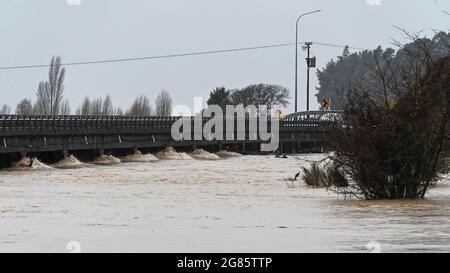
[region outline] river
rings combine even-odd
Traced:
[[[73,169],[47,169],[28,171],[0,171],[0,252],[69,252],[67,246],[69,242],[75,242],[82,252],[370,252],[375,245],[375,251],[388,252],[450,252],[450,185],[444,180],[431,190],[427,200],[395,202],[379,201],[347,201],[324,189],[311,189],[298,182],[294,188],[287,185],[286,178],[291,177],[298,171],[303,159],[319,159],[321,155],[304,155],[285,159],[277,159],[272,156],[246,156],[216,160],[164,160],[142,163],[123,163],[109,166],[87,165]]]

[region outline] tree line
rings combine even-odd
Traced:
[[[421,65],[418,60],[423,59],[427,53],[431,58],[436,59],[446,56],[450,53],[449,48],[445,46],[450,40],[450,33],[442,32],[437,32],[433,38],[419,37],[410,37],[413,41],[404,45],[397,42],[393,42],[399,47],[398,51],[392,48],[383,49],[381,46],[373,50],[367,50],[350,54],[349,47],[346,47],[341,55],[335,60],[331,60],[322,70],[318,70],[317,74],[319,82],[318,93],[316,96],[318,102],[325,98],[331,99],[331,108],[334,110],[343,110],[349,99],[349,90],[358,89],[363,89],[373,94],[383,95],[382,89],[377,86],[378,81],[377,76],[384,74],[388,77],[394,77],[388,70],[399,72],[397,71],[410,69],[409,74],[415,74]],[[383,62],[395,67],[389,67],[385,65],[379,65]],[[411,36],[404,31],[400,30],[408,36]]]
[[[37,89],[35,102],[28,98],[23,99],[18,103],[14,112],[17,115],[45,115],[49,116],[62,115],[69,115],[73,114],[69,101],[64,98],[64,82],[66,74],[66,70],[62,66],[62,60],[60,56],[54,56],[51,60],[48,73],[48,80],[40,82]],[[170,116],[172,113],[173,101],[168,91],[164,90],[160,92],[155,101],[155,106],[154,110],[147,95],[142,95],[135,99],[132,105],[124,111],[121,107],[114,107],[110,96],[108,95],[103,98],[98,98],[92,99],[86,96],[81,104],[75,111],[75,115],[104,116],[120,115],[137,116]],[[12,113],[12,108],[5,104],[0,109],[0,114],[5,115]]]
[[[114,107],[110,96],[108,95],[103,98],[90,99],[89,97],[85,97],[82,103],[75,112],[76,115],[89,116],[124,116],[122,115],[131,116],[172,116],[173,101],[168,91],[164,90],[160,92],[155,101],[155,108],[154,110],[149,99],[146,95],[142,95],[135,99],[131,106],[125,111],[120,107]]]
[[[51,60],[48,73],[48,80],[39,82],[36,94],[36,99],[34,102],[29,98],[25,98],[18,103],[14,112],[17,115],[46,115],[50,116],[61,115],[70,115],[73,113],[77,115],[90,116],[119,116],[123,115],[132,116],[171,116],[173,108],[173,101],[168,91],[162,90],[157,97],[154,103],[154,109],[147,95],[142,95],[135,99],[131,106],[125,110],[120,107],[115,107],[110,96],[95,98],[85,97],[81,105],[73,112],[69,101],[64,96],[66,70],[62,66],[62,60],[60,56],[54,56]],[[248,86],[241,89],[227,89],[224,87],[219,87],[212,91],[208,100],[208,105],[218,105],[225,111],[226,105],[242,105],[245,107],[252,105],[258,107],[262,105],[267,106],[269,110],[278,105],[285,107],[289,104],[289,89],[278,85],[263,84],[261,83]],[[13,110],[9,105],[3,105],[0,109],[0,114],[4,115],[11,114]]]
[[[289,90],[283,86],[259,83],[259,84],[250,85],[241,89],[227,89],[224,87],[219,87],[212,91],[207,102],[208,105],[215,105],[220,106],[225,114],[226,106],[229,105],[242,105],[245,107],[252,105],[257,107],[262,106],[267,106],[268,109],[272,109],[275,106],[280,106],[285,107],[289,105]]]

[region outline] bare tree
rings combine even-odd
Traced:
[[[166,116],[171,116],[172,113],[173,103],[172,99],[168,91],[163,90],[158,96],[155,102],[156,110],[156,115],[159,116],[168,117]]]
[[[102,115],[105,116],[110,116],[114,115],[114,109],[112,103],[112,101],[109,95],[107,95],[104,100],[103,102],[102,109]]]
[[[342,124],[336,124],[332,126],[330,142],[334,154],[330,156],[334,169],[349,181],[349,186],[341,191],[346,194],[352,194],[359,198],[370,199],[415,199],[424,198],[431,184],[448,172],[444,151],[447,140],[447,130],[450,117],[450,93],[447,88],[450,84],[450,55],[436,58],[432,57],[432,48],[426,40],[410,35],[415,47],[403,46],[398,54],[407,54],[410,59],[406,63],[397,61],[375,60],[373,80],[368,83],[383,96],[378,96],[364,88],[356,88],[351,91],[342,116]]]
[[[111,116],[116,114],[117,110],[113,108],[112,101],[109,95],[108,95],[104,98],[106,99],[100,98],[99,98],[92,100],[89,97],[85,97],[85,98],[81,106],[78,108],[77,113],[78,115],[89,116],[87,115],[98,116]]]
[[[46,82],[42,81],[39,85],[37,95],[36,109],[39,114],[50,115],[58,115],[61,109],[61,105],[63,97],[64,86],[65,72],[65,68],[62,68],[62,60],[60,56],[53,56],[51,61],[49,70],[48,74],[49,78]]]
[[[101,98],[96,98],[98,99],[94,99],[91,104],[91,108],[90,115],[96,116],[100,116],[102,115],[103,103],[103,99]]]
[[[0,109],[0,114],[3,115],[9,115],[11,112],[11,107],[8,105],[4,104]]]
[[[144,95],[142,95],[136,99],[130,108],[127,112],[128,117],[129,116],[150,116],[154,113],[151,107],[149,99]]]
[[[61,109],[59,111],[60,114],[63,115],[71,115],[71,109],[70,102],[67,100],[66,100],[61,103]]]
[[[25,116],[32,115],[33,113],[33,107],[31,99],[24,99],[18,103],[15,111],[16,115],[21,115]]]
[[[60,105],[62,101],[64,88],[65,70],[66,69],[61,67],[62,61],[60,56],[54,56],[51,61],[49,72],[49,93],[50,103],[51,115],[57,115],[60,109]]]
[[[124,113],[121,107],[117,107],[114,111],[114,115],[119,116],[123,116],[124,114]]]
[[[241,104],[245,106],[253,105],[258,107],[259,106],[267,106],[268,109],[272,109],[273,106],[280,105],[286,107],[289,103],[289,90],[281,86],[276,85],[260,84],[255,85],[251,85],[243,89],[231,91],[231,102],[235,105]]]
[[[87,97],[85,97],[81,106],[78,111],[78,114],[84,116],[91,115],[91,102],[89,98]]]
[[[41,81],[39,85],[37,93],[37,100],[34,106],[34,113],[44,115],[49,115],[50,113],[50,103],[49,94],[48,89],[49,91],[49,86],[48,82]]]

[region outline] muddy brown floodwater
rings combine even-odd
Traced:
[[[373,246],[384,252],[450,252],[450,186],[445,180],[432,190],[425,201],[386,202],[346,201],[322,189],[310,189],[299,183],[296,188],[288,187],[285,180],[296,173],[301,163],[295,158],[279,159],[269,156],[244,156],[217,160],[164,160],[142,163],[123,163],[110,166],[86,165],[76,169],[50,169],[23,171],[0,171],[0,252],[69,252],[66,248],[69,242],[79,242],[82,252],[369,252]],[[311,160],[320,155],[308,155]]]

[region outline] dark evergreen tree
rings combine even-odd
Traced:
[[[375,85],[381,82],[394,82],[387,79],[383,81],[379,81],[378,76],[391,77],[395,77],[394,73],[401,73],[406,76],[421,75],[425,74],[425,68],[417,61],[426,58],[433,60],[449,55],[450,33],[439,32],[431,39],[426,38],[410,37],[415,42],[404,45],[397,44],[401,48],[397,51],[391,48],[383,49],[380,47],[371,51],[367,50],[351,54],[347,46],[341,55],[335,60],[331,60],[322,70],[318,70],[317,74],[319,83],[317,98],[318,102],[325,98],[331,99],[331,109],[336,110],[341,110],[345,108],[349,95],[348,90],[357,89],[364,89],[369,92],[373,92],[373,95],[380,95],[384,96],[383,91],[385,87]],[[428,53],[430,56],[423,56]],[[423,71],[416,71],[419,69]]]
[[[207,102],[208,105],[216,105],[221,107],[224,112],[227,104],[228,106],[231,102],[230,101],[230,92],[228,89],[227,91],[225,87],[218,87],[210,93],[210,97],[208,101]]]

